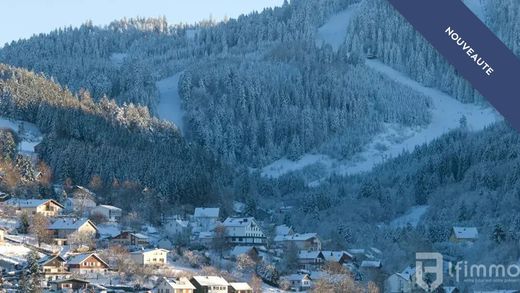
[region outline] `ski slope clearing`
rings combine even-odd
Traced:
[[[485,9],[485,5],[484,0],[464,0],[464,4],[481,20],[484,21],[485,19],[486,14]]]
[[[390,226],[393,228],[404,228],[408,226],[410,226],[416,228],[424,214],[426,213],[429,207],[429,206],[425,205],[421,205],[419,206],[415,206],[409,209],[406,214],[395,219],[391,221]]]
[[[13,130],[18,136],[21,140],[19,144],[19,153],[26,153],[30,154],[35,153],[35,146],[41,142],[43,138],[41,133],[37,126],[31,123],[23,121],[7,119],[0,116],[0,128],[9,129]]]
[[[316,38],[318,45],[327,44],[331,45],[336,52],[345,40],[347,32],[348,26],[352,18],[355,14],[360,4],[355,4],[350,6],[346,9],[339,13],[333,16],[322,26],[318,29]]]
[[[478,131],[502,119],[492,108],[474,104],[463,104],[452,97],[436,89],[426,87],[377,60],[366,60],[367,66],[391,79],[431,98],[432,102],[431,113],[431,121],[429,125],[422,127],[406,127],[396,124],[386,124],[384,131],[374,137],[371,143],[365,146],[365,150],[359,153],[349,160],[338,161],[326,155],[305,155],[300,160],[292,161],[285,159],[278,160],[263,168],[261,172],[262,177],[275,178],[291,172],[301,170],[310,165],[320,163],[323,169],[324,176],[320,179],[308,183],[309,187],[318,186],[332,174],[343,175],[343,176],[371,171],[374,166],[382,163],[386,160],[397,156],[406,151],[411,153],[415,147],[431,141],[454,129],[461,127],[461,120],[464,116],[466,123],[466,127],[471,131]]]
[[[167,120],[173,123],[177,126],[180,131],[183,127],[183,120],[184,112],[181,106],[181,101],[178,90],[178,85],[180,77],[182,73],[181,72],[166,78],[157,82],[156,85],[159,91],[159,101],[157,105],[157,112],[158,116],[162,119]]]

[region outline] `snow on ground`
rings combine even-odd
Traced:
[[[351,160],[338,161],[325,155],[306,155],[296,162],[285,159],[278,160],[263,168],[261,174],[265,177],[275,178],[293,171],[300,170],[305,167],[319,162],[325,166],[323,178],[309,183],[310,187],[318,185],[331,174],[346,175],[370,171],[375,166],[406,151],[412,152],[416,146],[428,143],[451,130],[458,128],[462,117],[466,117],[468,129],[474,131],[480,130],[493,123],[502,119],[494,109],[482,105],[470,104],[463,104],[452,97],[436,89],[426,87],[377,60],[366,60],[367,66],[395,81],[431,98],[432,102],[431,115],[431,123],[424,127],[405,127],[395,124],[386,124],[384,131],[374,137],[371,143],[366,146],[364,151],[355,155]]]
[[[4,128],[11,129],[18,134],[21,139],[19,146],[19,151],[23,153],[35,153],[34,147],[42,141],[42,135],[40,131],[37,126],[31,123],[23,121],[15,120],[4,118],[0,116],[0,128]]]
[[[319,45],[326,43],[331,45],[336,52],[345,40],[348,26],[351,20],[359,6],[359,4],[355,4],[350,6],[346,9],[333,16],[322,26],[318,29],[316,38]]]
[[[157,82],[156,85],[159,91],[159,101],[157,105],[157,111],[159,118],[170,121],[176,125],[181,131],[183,126],[183,118],[184,112],[181,106],[181,100],[178,91],[178,85],[180,77],[182,73],[181,72],[166,78]]]
[[[428,209],[430,207],[426,205],[418,205],[420,206],[415,206],[411,208],[403,215],[397,218],[396,218],[390,222],[390,226],[394,228],[403,228],[408,226],[409,225],[415,228],[419,223],[421,219]]]
[[[120,234],[121,233],[121,229],[119,225],[115,223],[105,223],[97,225],[98,231],[100,235],[101,238],[108,238],[116,236]]]
[[[0,259],[1,259],[7,262],[14,263],[21,263],[25,262],[27,254],[32,250],[20,244],[14,244],[6,242],[0,245]],[[41,257],[45,256],[39,252],[39,256]]]
[[[484,0],[464,0],[465,5],[476,15],[479,19],[484,20],[486,14],[485,9],[485,5]]]

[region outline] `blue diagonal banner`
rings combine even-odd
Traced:
[[[456,68],[458,72],[474,86],[504,117],[516,130],[520,131],[520,62],[516,56],[468,9],[461,0],[388,0],[415,28],[419,32]]]

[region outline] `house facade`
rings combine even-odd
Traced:
[[[140,265],[165,265],[167,262],[167,258],[168,250],[157,248],[159,249],[148,249],[135,251],[130,253],[131,259],[136,263]]]
[[[259,226],[256,221],[253,217],[242,218],[238,218],[230,217],[225,220],[223,224],[225,231],[226,238],[229,243],[237,245],[263,245],[266,241],[266,237]]]
[[[64,258],[58,255],[56,255],[44,260],[40,262],[41,274],[43,278],[47,281],[54,281],[61,278],[68,276],[70,274],[67,269],[66,262]]]
[[[149,239],[147,236],[140,233],[135,233],[128,231],[123,231],[118,235],[112,238],[110,241],[111,244],[117,244],[123,246],[137,246],[146,247],[150,245]]]
[[[453,227],[451,233],[450,238],[450,242],[455,243],[472,243],[478,240],[479,232],[478,234],[478,229],[475,227]]]
[[[67,244],[67,239],[71,234],[76,233],[83,233],[90,234],[94,237],[96,237],[98,230],[96,226],[88,219],[84,218],[80,219],[72,218],[61,218],[54,221],[49,227],[49,231],[51,232],[55,242],[59,245]]]
[[[68,269],[72,273],[80,274],[99,273],[104,273],[108,271],[109,265],[95,253],[88,253],[82,254],[72,256],[67,262]]]
[[[231,293],[253,293],[253,291],[249,284],[244,282],[232,282],[230,283],[229,284],[229,288],[228,292]]]
[[[353,255],[345,251],[322,251],[322,253],[324,257],[326,262],[333,263],[338,263],[342,265],[343,264],[353,261],[354,258]]]
[[[298,254],[298,262],[299,266],[301,269],[310,270],[314,270],[319,268],[325,263],[325,259],[321,251],[317,251],[311,250],[309,251],[300,251]]]
[[[50,199],[25,199],[11,198],[5,202],[6,205],[15,209],[19,213],[26,213],[30,215],[40,214],[49,217],[54,217],[60,214],[64,207],[58,202],[54,200]]]
[[[115,222],[119,222],[122,216],[122,209],[109,205],[99,205],[92,209],[90,213],[91,213],[91,215],[97,214],[101,215],[107,219],[108,221]]]
[[[211,231],[216,225],[219,219],[220,213],[220,208],[196,208],[193,217],[193,221],[194,229],[201,232],[207,231]]]
[[[408,267],[400,273],[395,273],[388,277],[385,281],[384,292],[387,293],[410,293],[415,292],[418,288],[416,284],[415,273],[415,268]]]
[[[196,288],[187,278],[183,277],[178,279],[174,278],[170,278],[162,277],[158,282],[154,289],[153,293],[193,293]]]
[[[312,285],[312,281],[309,275],[307,274],[292,274],[285,277],[283,278],[288,281],[290,285],[290,289],[293,291],[305,291],[310,289]]]
[[[173,236],[188,232],[189,230],[189,222],[185,220],[183,220],[177,217],[173,217],[165,220],[163,224],[163,227],[167,234]]]

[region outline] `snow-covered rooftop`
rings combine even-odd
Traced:
[[[477,239],[478,237],[478,229],[475,227],[453,227],[454,236],[458,239]]]
[[[202,286],[228,286],[229,284],[224,278],[217,276],[193,276],[193,280],[194,279]]]
[[[53,200],[49,199],[26,199],[12,198],[6,201],[7,206],[8,205],[13,206],[20,208],[35,208],[44,204],[50,201],[52,201],[57,205],[63,207],[59,203]]]
[[[366,261],[362,261],[361,266],[363,268],[380,268],[381,266],[381,261],[372,261],[364,260]]]
[[[131,254],[142,254],[158,251],[164,252],[168,252],[168,250],[159,248],[151,248],[147,249],[144,249],[131,252]]]
[[[306,233],[300,234],[296,233],[298,234],[288,235],[279,235],[275,236],[274,240],[275,242],[284,241],[304,241],[309,240],[316,237],[317,239],[317,233]]]
[[[237,291],[248,290],[252,290],[248,283],[242,282],[231,282],[233,283],[229,283],[229,284],[233,289]]]
[[[290,234],[292,228],[284,224],[283,225],[279,225],[275,227],[275,235],[280,236],[284,236]]]
[[[405,269],[400,273],[397,274],[402,277],[404,279],[408,281],[410,281],[415,274],[416,273],[416,269],[412,267],[408,267]]]
[[[344,255],[349,256],[347,257],[353,258],[353,256],[349,253],[345,251],[322,251],[322,253],[326,261],[331,262],[339,262]]]
[[[320,252],[322,251],[300,251],[298,254],[298,258],[301,259],[315,259],[324,255]]]
[[[248,226],[250,223],[255,221],[256,220],[252,217],[242,217],[238,218],[232,217],[228,217],[223,223],[224,226],[229,227],[239,227]]]
[[[181,279],[172,278],[168,278],[164,277],[163,280],[169,284],[173,289],[190,289],[195,290],[196,288],[187,278],[183,277],[179,278]]]
[[[197,218],[219,218],[220,208],[196,208],[194,213],[194,217]]]
[[[91,256],[95,257],[97,259],[101,262],[108,266],[108,264],[100,258],[97,254],[93,253],[83,253],[85,254],[80,254],[71,256],[67,261],[67,264],[72,265],[78,265],[82,263],[84,261]]]
[[[121,211],[123,210],[119,208],[114,206],[108,205],[100,205],[97,207],[102,208],[114,211]]]
[[[89,219],[85,218],[78,219],[74,218],[60,218],[53,222],[49,227],[50,230],[76,230],[88,223],[89,223],[97,230],[96,226],[91,223]]]
[[[257,248],[250,246],[236,246],[230,251],[230,255],[235,256],[236,256],[249,253],[252,250]]]

